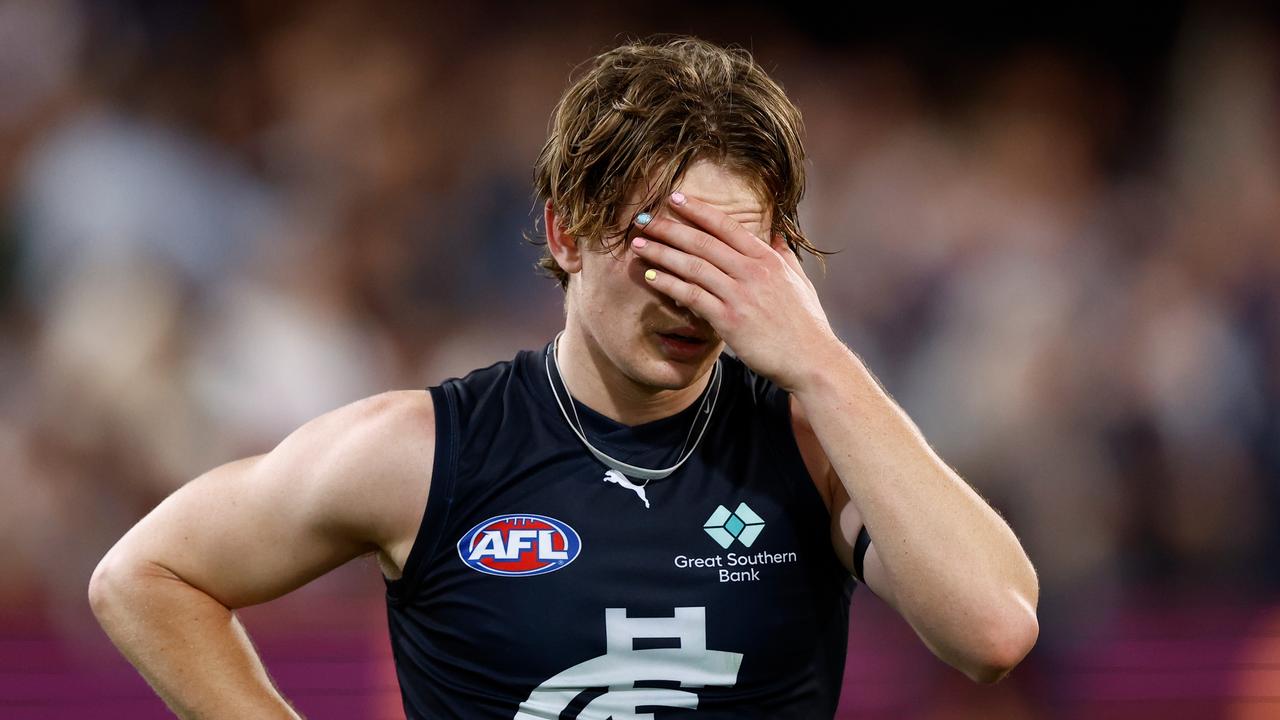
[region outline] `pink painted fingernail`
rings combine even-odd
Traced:
[[[643,248],[647,243],[646,239],[642,237],[637,237],[632,240],[633,247],[638,248]]]
[[[686,203],[686,198],[684,194],[678,191],[671,194],[671,199],[674,204],[682,206]]]

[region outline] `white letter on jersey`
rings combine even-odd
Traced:
[[[568,559],[567,549],[558,551],[553,549],[553,538],[557,533],[557,531],[551,530],[540,530],[538,533],[538,558],[543,561],[558,560],[564,560]]]
[[[511,530],[508,534],[508,543],[506,556],[502,559],[515,560],[519,559],[521,552],[527,549],[534,549],[533,541],[538,535],[538,531],[534,530]]]
[[[482,533],[481,539],[472,550],[469,556],[469,560],[477,560],[484,557],[491,557],[495,559],[507,559],[507,550],[501,532],[496,530],[487,530]]]
[[[672,618],[628,618],[625,608],[606,608],[606,654],[576,665],[550,678],[537,687],[521,705],[513,720],[537,720],[558,717],[581,692],[592,687],[608,687],[607,691],[587,704],[577,716],[581,720],[654,720],[654,714],[636,712],[641,705],[697,709],[699,697],[695,692],[662,688],[636,688],[635,683],[641,681],[675,681],[683,687],[730,686],[735,685],[743,654],[706,649],[705,607],[676,607]],[[678,639],[680,647],[634,650],[633,641],[638,638]]]

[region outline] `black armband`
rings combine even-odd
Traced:
[[[864,567],[864,558],[871,541],[868,531],[864,525],[860,530],[853,549],[853,563],[854,577],[860,582],[865,583],[863,565]]]

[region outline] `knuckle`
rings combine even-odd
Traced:
[[[741,223],[734,218],[726,216],[720,221],[721,229],[727,233],[733,233],[739,231],[742,227]]]
[[[724,312],[723,323],[727,329],[737,328],[740,320],[740,313],[731,306],[728,306]]]

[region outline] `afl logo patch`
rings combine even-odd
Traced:
[[[504,576],[528,576],[549,573],[564,567],[573,561],[581,552],[581,541],[575,530],[565,523],[547,516],[527,514],[513,514],[493,517],[480,523],[463,535],[458,544],[458,554],[465,564],[483,573]]]

